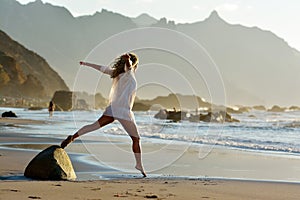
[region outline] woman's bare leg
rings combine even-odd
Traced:
[[[142,174],[145,178],[146,176],[146,174],[143,168],[141,156],[140,143],[140,138],[135,137],[131,136],[132,142],[133,140],[132,146],[132,150],[134,153],[135,158],[136,162],[136,166],[135,167],[137,170],[141,171]]]
[[[146,177],[146,174],[143,168],[141,155],[140,140],[140,139],[137,128],[135,123],[131,121],[119,119],[118,121],[120,122],[125,130],[130,136],[132,140],[132,150],[134,154],[136,162],[136,164],[135,168],[141,172],[144,177]]]
[[[74,141],[78,137],[90,132],[94,131],[108,124],[113,122],[114,120],[114,118],[110,116],[102,115],[97,121],[91,124],[84,126],[81,128],[73,135],[68,136],[67,139],[66,139],[61,143],[61,147],[64,148],[70,143]]]

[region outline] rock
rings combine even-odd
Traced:
[[[158,197],[158,196],[154,194],[149,194],[151,195],[146,195],[145,198],[147,198],[150,199],[148,198],[153,199],[157,199]]]
[[[226,112],[224,111],[213,112],[209,111],[207,114],[203,114],[197,115],[199,114],[193,115],[189,115],[191,116],[187,117],[188,115],[187,112],[181,111],[168,111],[165,109],[161,109],[154,117],[158,119],[169,119],[173,121],[173,122],[177,122],[181,120],[188,120],[191,122],[197,122],[201,121],[206,122],[214,122],[218,123],[229,122],[240,122],[239,120],[232,118],[232,116]]]
[[[217,112],[209,112],[206,114],[200,114],[199,119],[199,121],[208,122],[222,123],[225,122],[240,122],[240,121],[232,117],[231,115],[224,111],[221,111]]]
[[[294,111],[299,111],[300,109],[300,107],[298,106],[291,106],[290,105],[289,110]]]
[[[282,108],[276,105],[275,105],[270,109],[267,111],[272,112],[283,112],[287,109],[286,108]]]
[[[77,99],[75,107],[76,110],[89,110],[89,106],[87,102],[83,99]]]
[[[165,109],[161,109],[157,114],[156,113],[154,117],[160,119],[167,119],[171,120],[175,122],[177,122],[181,120],[185,120],[186,118],[187,112],[179,111],[173,110],[175,111],[169,111]]]
[[[31,111],[40,110],[45,109],[43,107],[35,106],[31,107],[29,107],[28,110],[33,110]]]
[[[2,113],[2,115],[0,116],[5,117],[15,117],[16,119],[17,116],[14,112],[10,111]]]
[[[253,109],[258,110],[265,111],[266,110],[265,106],[261,105],[257,105],[259,106],[253,106]]]
[[[154,115],[154,118],[161,119],[167,119],[167,114],[168,116],[167,112],[169,112],[165,109],[160,109],[159,112]]]
[[[138,102],[137,102],[135,103],[134,104],[132,110],[135,111],[148,111],[149,110],[151,106],[149,105]]]
[[[220,111],[219,113],[220,117],[221,115],[223,119],[224,120],[220,122],[225,122],[223,121],[227,122],[240,122],[240,121],[232,117],[231,115],[224,111]]]
[[[237,114],[241,114],[242,113],[239,109],[235,109],[228,107],[227,106],[226,110],[228,113]]]
[[[26,168],[24,174],[26,177],[35,179],[44,180],[72,180],[76,179],[76,175],[73,168],[71,161],[64,149],[57,145],[54,145],[49,147],[41,152],[35,157],[33,158]]]
[[[251,108],[249,107],[240,107],[239,110],[241,113],[248,112],[250,112]]]
[[[55,104],[56,105],[55,108],[56,111],[70,111],[73,107],[73,92],[69,91],[56,91],[52,99],[52,100]]]
[[[179,122],[178,121],[186,119],[186,117],[187,113],[182,111],[168,111],[167,119],[169,119],[175,122]]]
[[[238,109],[229,108],[231,107],[226,107],[226,112],[233,114],[241,114],[245,112],[248,112],[252,109],[250,107],[246,107],[241,106],[241,107],[236,108]]]
[[[213,116],[212,112],[210,112],[206,114],[200,114],[199,119],[200,121],[207,122],[215,121]]]
[[[199,122],[201,114],[199,115],[195,114],[197,115],[192,115],[189,117],[189,121],[192,122]]]

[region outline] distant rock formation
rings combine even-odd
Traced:
[[[257,105],[259,106],[253,106],[253,109],[258,110],[264,111],[267,110],[265,106],[261,105]]]
[[[287,109],[285,108],[283,108],[277,105],[275,105],[270,109],[267,110],[270,112],[283,112]]]
[[[76,175],[73,168],[71,161],[65,150],[60,147],[61,146],[54,145],[49,147],[41,152],[35,157],[34,157],[28,165],[25,170],[24,175],[29,178],[43,180],[74,180],[76,179]]]
[[[64,82],[58,74],[49,66],[45,60],[35,53],[27,49],[23,46],[17,42],[11,39],[8,35],[1,31],[0,32],[0,95],[5,96],[16,97],[39,98],[44,99],[48,98],[57,90],[68,90],[68,88]]]
[[[108,103],[108,100],[101,95],[103,94],[97,93],[96,94],[94,98],[95,100],[95,108],[97,109],[101,108],[102,109],[106,107]]]
[[[252,108],[246,107],[240,107],[236,109],[230,108],[231,107],[227,107],[225,108],[228,113],[235,114],[240,114],[245,112],[249,112],[251,109]]]
[[[193,109],[193,110],[200,107],[204,107],[208,108],[212,106],[209,102],[204,101],[201,97],[192,95],[188,95],[176,94],[172,93],[167,96],[159,96],[153,99],[149,100],[144,100],[138,99],[134,102],[139,103],[141,103],[145,105],[149,105],[150,107],[154,105],[159,105],[164,108],[168,109],[172,109],[174,108],[183,110],[184,109]]]
[[[294,111],[300,111],[300,107],[298,106],[291,106],[290,105],[289,110]]]
[[[95,95],[91,94],[89,94],[86,92],[82,92],[74,91],[73,94],[73,103],[75,104],[72,109],[81,110],[100,109],[104,109],[108,104],[108,100],[101,95],[103,94],[97,93]]]
[[[53,96],[52,101],[54,102],[55,106],[55,111],[70,111],[73,107],[73,103],[74,101],[73,96],[73,92],[69,91],[56,91]]]
[[[75,108],[73,109],[78,110],[89,110],[90,108],[90,107],[84,99],[77,99],[76,101]]]
[[[146,111],[150,110],[151,106],[151,105],[140,103],[142,102],[138,102],[134,103],[132,110],[135,111]]]

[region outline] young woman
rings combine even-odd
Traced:
[[[81,65],[87,66],[93,68],[111,76],[113,82],[109,98],[109,105],[105,110],[102,116],[95,122],[91,124],[85,126],[80,129],[73,135],[68,136],[61,144],[61,147],[64,148],[70,143],[80,136],[92,131],[96,130],[106,125],[111,123],[115,120],[119,121],[132,140],[132,149],[135,157],[136,163],[135,168],[141,172],[144,177],[146,177],[146,174],[143,168],[141,157],[140,138],[135,121],[134,115],[132,109],[136,93],[137,87],[135,76],[135,72],[137,68],[138,64],[138,57],[132,53],[122,55],[116,59],[112,67],[103,66],[90,63],[86,62],[80,62],[80,66]]]

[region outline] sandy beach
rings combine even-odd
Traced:
[[[0,199],[47,199],[51,200],[62,199],[143,199],[172,199],[176,200],[189,199],[230,199],[234,200],[247,199],[299,199],[299,185],[295,184],[271,183],[265,183],[241,181],[233,181],[193,180],[162,180],[140,179],[133,179],[129,180],[92,181],[76,181],[78,182],[60,181],[0,181]]]
[[[105,172],[105,168],[78,159],[77,153],[86,153],[86,150],[80,140],[66,149],[72,161],[78,177],[77,181],[39,181],[26,179],[23,175],[24,169],[32,158],[40,151],[53,144],[57,144],[61,141],[55,138],[43,137],[19,133],[6,133],[1,130],[0,135],[1,142],[0,147],[0,199],[119,199],[224,199],[299,199],[300,194],[299,173],[300,160],[296,158],[288,158],[277,155],[262,155],[250,152],[244,152],[232,149],[223,149],[215,148],[205,159],[199,159],[197,148],[191,147],[178,159],[169,166],[155,171],[150,171],[147,178],[140,178],[139,174],[130,175],[126,172],[116,170],[108,173],[114,174],[106,177],[115,177],[108,180],[93,178],[90,174]],[[41,122],[13,119],[5,120],[1,118],[0,125],[7,126],[11,123],[16,124],[45,123]],[[152,152],[154,148],[162,148],[158,145],[154,145],[144,142],[143,147],[145,153]],[[100,145],[96,143],[90,144],[99,146],[98,151],[114,151],[110,145],[104,143]],[[171,145],[164,149],[164,156],[176,150],[176,145]],[[128,145],[119,142],[115,144],[121,149],[129,149]],[[258,181],[260,176],[265,178],[270,177],[277,181]],[[198,158],[199,165],[193,167],[184,167],[194,164]],[[290,178],[290,182],[282,182],[283,177]],[[112,153],[111,155],[117,162],[118,158]],[[184,176],[176,176],[178,171]],[[252,177],[252,181],[242,177]],[[230,177],[239,177],[231,181]],[[209,178],[211,177],[223,177],[221,178]],[[193,174],[197,175],[191,178]],[[201,176],[197,176],[200,172]]]

